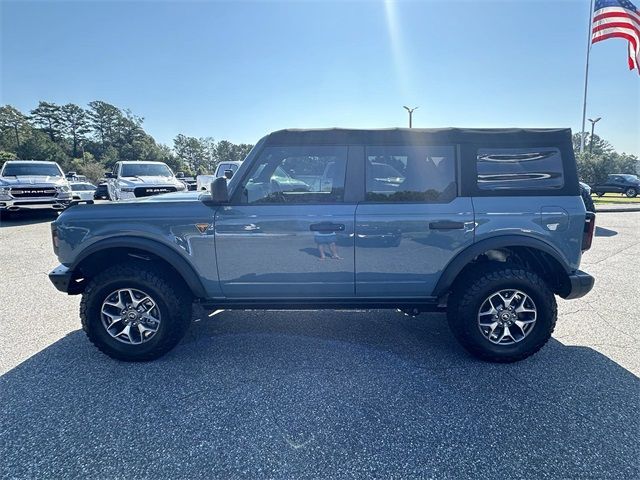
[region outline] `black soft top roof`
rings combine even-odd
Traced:
[[[331,128],[329,129],[288,129],[276,131],[266,136],[264,141],[269,145],[321,144],[334,145],[363,144],[375,145],[396,144],[462,144],[466,143],[489,144],[545,144],[551,146],[571,143],[571,128],[544,128],[539,129],[527,128],[501,128],[497,129],[481,128],[448,128],[428,129],[410,128],[370,129],[351,129]]]

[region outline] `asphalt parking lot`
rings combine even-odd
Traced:
[[[640,261],[640,213],[604,213],[599,215],[594,248],[585,255],[582,268],[597,277],[595,289],[581,300],[559,301],[560,318],[553,339],[538,355],[516,364],[496,365],[473,360],[456,345],[441,314],[424,314],[414,319],[392,311],[330,312],[223,312],[195,323],[180,346],[158,361],[145,364],[119,363],[95,351],[79,328],[78,297],[62,295],[49,283],[46,273],[57,264],[50,245],[49,216],[33,215],[0,226],[0,477],[5,478],[408,478],[638,478],[640,474]]]

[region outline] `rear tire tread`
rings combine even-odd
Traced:
[[[548,342],[555,328],[557,317],[557,306],[554,295],[543,279],[534,273],[515,266],[491,266],[465,275],[457,281],[449,298],[447,313],[449,326],[453,334],[463,347],[473,355],[483,360],[501,363],[509,363],[519,361],[536,353]],[[482,291],[492,285],[505,280],[525,281],[531,284],[531,288],[536,289],[545,306],[551,313],[551,324],[545,333],[536,343],[520,353],[509,355],[499,355],[493,354],[478,346],[471,338],[469,328],[477,329],[476,320],[477,311],[473,313],[472,321],[469,320],[469,312],[477,303]],[[538,305],[539,312],[542,305]]]

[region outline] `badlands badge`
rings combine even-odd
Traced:
[[[210,224],[202,223],[197,223],[199,224],[195,224],[196,227],[202,235],[203,234],[207,231],[208,227],[209,229]]]

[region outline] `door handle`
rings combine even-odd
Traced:
[[[429,223],[429,228],[436,230],[447,230],[464,229],[464,222],[448,221],[438,221]]]
[[[312,224],[308,227],[311,231],[322,232],[340,232],[345,230],[345,224],[339,224],[327,222],[323,222],[321,223]]]

